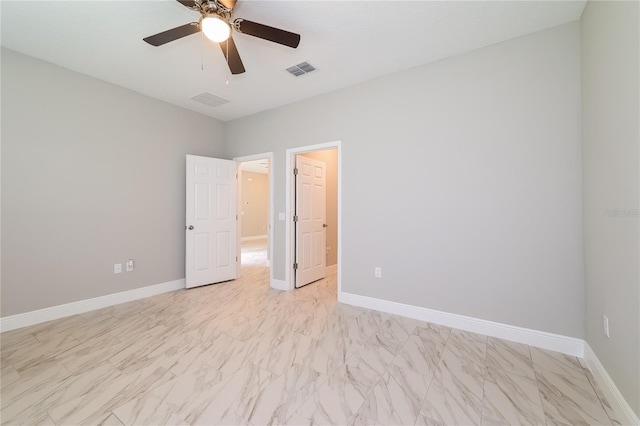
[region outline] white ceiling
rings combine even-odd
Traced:
[[[578,19],[586,1],[285,1],[239,0],[233,15],[302,34],[297,50],[242,34],[235,34],[234,39],[247,71],[242,75],[231,76],[219,47],[196,34],[159,47],[153,47],[143,42],[142,38],[198,19],[199,15],[173,0],[125,1],[9,1],[1,0],[1,44],[6,47],[127,88],[164,101],[226,121],[283,105],[385,75]],[[231,101],[213,108],[189,99],[205,91]],[[294,77],[283,70],[302,61],[309,61],[318,70],[300,77]]]
[[[251,161],[241,162],[240,165],[241,170],[246,171],[265,174],[268,174],[269,168],[269,160],[265,159],[260,160],[255,160]]]

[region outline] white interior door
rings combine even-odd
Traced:
[[[187,155],[186,190],[186,287],[188,288],[230,280],[237,278],[237,179],[237,165],[235,161],[189,155]]]
[[[297,171],[296,182],[296,253],[295,286],[300,287],[325,277],[326,271],[325,237],[326,209],[326,166],[324,162],[306,157],[302,155],[296,155],[296,167]]]

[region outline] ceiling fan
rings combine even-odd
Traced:
[[[189,9],[199,12],[201,16],[198,22],[192,22],[142,39],[153,46],[159,46],[201,31],[212,41],[218,42],[225,57],[232,74],[239,74],[244,73],[245,69],[231,34],[231,28],[239,32],[294,48],[298,47],[301,35],[287,31],[240,18],[233,19],[233,12],[237,0],[176,0]]]

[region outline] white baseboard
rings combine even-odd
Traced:
[[[584,341],[580,339],[489,321],[425,308],[348,293],[342,292],[337,296],[339,302],[381,311],[464,330],[538,347],[578,357],[584,357]]]
[[[144,287],[131,290],[88,299],[50,307],[42,309],[0,318],[0,332],[8,331],[53,320],[127,302],[136,300],[152,296],[185,288],[185,279],[180,279],[173,281]]]
[[[329,275],[335,273],[337,273],[338,268],[336,267],[339,265],[335,264],[326,267],[326,274]]]
[[[266,235],[261,235],[257,236],[253,236],[243,237],[241,238],[241,242],[248,241],[256,240],[267,239],[268,236]]]
[[[430,322],[464,330],[508,340],[583,358],[612,407],[613,412],[624,417],[619,419],[623,425],[635,425],[640,426],[639,418],[624,398],[615,384],[587,342],[581,339],[494,322],[430,309],[348,293],[341,292],[338,296],[339,302],[381,311]]]
[[[276,290],[288,291],[290,290],[288,285],[286,281],[282,280],[275,279],[271,279],[271,283],[270,284],[271,288],[278,289]]]
[[[608,400],[614,413],[625,417],[617,419],[624,425],[640,425],[640,420],[636,414],[624,398],[595,353],[587,342],[585,342],[585,353],[584,358],[590,371],[592,372],[599,386],[603,391],[607,400]]]

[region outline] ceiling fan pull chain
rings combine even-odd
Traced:
[[[230,39],[227,39],[225,43],[226,43],[226,55],[225,55],[227,62],[228,67],[229,65],[229,49]],[[229,85],[229,81],[227,78],[226,83],[226,85]]]
[[[201,38],[201,71],[204,71],[204,35],[202,31],[200,32]]]

